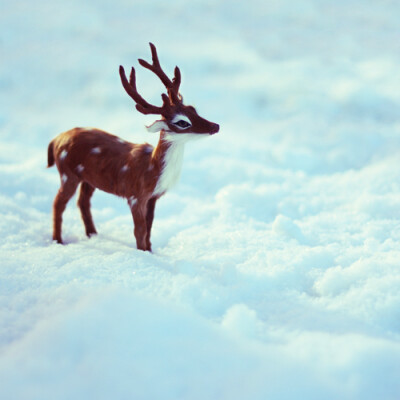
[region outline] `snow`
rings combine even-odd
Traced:
[[[180,0],[94,1],[0,1],[0,399],[233,399],[380,399],[400,399],[400,41],[399,33],[400,3],[395,1],[317,0],[276,1]],[[61,181],[55,168],[47,169],[47,145],[58,133],[77,126],[96,126],[130,141],[156,143],[157,135],[144,129],[157,118],[140,115],[123,89],[118,74],[119,65],[136,67],[138,91],[151,103],[161,105],[162,84],[137,64],[137,58],[150,59],[149,41],[156,44],[162,64],[170,75],[177,64],[182,72],[181,90],[186,104],[194,104],[201,116],[222,126],[218,134],[186,145],[180,182],[157,203],[152,236],[153,254],[136,251],[131,214],[125,201],[97,190],[93,197],[93,215],[99,235],[87,239],[74,199],[64,214],[64,246],[51,242],[51,205]]]

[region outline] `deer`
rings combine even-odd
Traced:
[[[60,134],[48,144],[48,168],[55,164],[59,172],[61,185],[53,201],[53,241],[62,244],[62,216],[67,204],[80,185],[79,194],[77,202],[88,238],[97,233],[91,213],[91,197],[96,189],[121,197],[126,199],[132,214],[137,249],[152,252],[152,246],[150,240],[156,202],[161,197],[178,182],[183,162],[184,146],[190,140],[215,134],[219,131],[219,125],[202,118],[193,106],[184,104],[180,93],[181,71],[176,65],[172,81],[161,67],[155,45],[151,43],[152,64],[142,59],[137,59],[140,65],[154,73],[166,88],[166,93],[161,94],[162,106],[149,104],[137,91],[135,70],[132,66],[128,82],[123,66],[118,67],[122,85],[128,95],[134,100],[137,111],[145,115],[152,114],[162,117],[146,127],[149,132],[159,133],[158,145],[154,146],[147,143],[139,144],[132,143],[99,129],[77,127]]]

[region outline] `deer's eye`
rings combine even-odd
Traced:
[[[181,128],[187,128],[192,125],[186,121],[182,120],[178,120],[180,121],[174,122],[174,126],[175,125]]]

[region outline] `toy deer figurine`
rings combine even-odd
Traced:
[[[120,75],[123,87],[136,104],[136,109],[143,114],[159,114],[162,118],[146,128],[151,132],[161,132],[156,148],[148,144],[136,144],[125,141],[115,136],[100,130],[91,128],[75,128],[61,134],[51,141],[48,147],[48,168],[56,164],[61,177],[61,186],[54,200],[53,207],[53,240],[62,243],[62,215],[68,202],[80,184],[78,203],[88,238],[96,232],[90,209],[90,200],[95,188],[126,198],[132,213],[134,224],[134,232],[138,250],[151,251],[150,237],[156,201],[178,181],[182,165],[184,145],[188,140],[201,135],[211,135],[219,132],[219,125],[208,121],[198,115],[194,107],[184,105],[179,91],[181,76],[179,68],[175,68],[172,82],[161,68],[155,47],[151,42],[152,65],[139,58],[139,64],[155,73],[166,87],[168,95],[162,94],[163,105],[159,107],[150,104],[140,96],[136,88],[135,70],[132,66],[129,82],[126,77],[124,68],[120,66]]]

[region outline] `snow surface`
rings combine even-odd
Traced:
[[[400,3],[396,0],[267,0],[234,1],[90,0],[0,0],[0,375],[0,399],[43,399],[234,399],[400,399]],[[170,74],[178,64],[183,74],[182,93],[187,104],[196,105],[200,115],[222,126],[218,135],[187,145],[180,184],[158,202],[153,230],[153,255],[135,250],[129,207],[121,199],[96,191],[92,208],[99,235],[87,240],[74,200],[68,206],[64,220],[65,247],[51,242],[51,207],[60,179],[55,169],[46,169],[47,143],[60,132],[76,126],[96,126],[131,141],[156,143],[157,137],[144,130],[155,118],[139,114],[119,83],[118,66],[138,66],[137,58],[150,59],[149,41],[156,43],[162,63]],[[160,105],[162,86],[149,72],[137,67],[139,91],[150,101]]]

